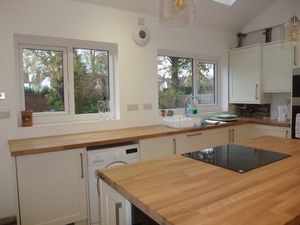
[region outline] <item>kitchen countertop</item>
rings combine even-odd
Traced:
[[[285,123],[270,120],[243,118],[237,120],[237,121],[224,124],[202,126],[194,128],[177,129],[159,125],[140,127],[128,128],[112,130],[91,132],[72,134],[55,136],[31,138],[11,140],[8,141],[10,149],[11,155],[14,156],[40,153],[67,150],[84,147],[113,144],[132,141],[137,141],[141,139],[152,138],[156,137],[180,134],[223,127],[246,124],[249,123],[261,124],[286,127],[289,127],[289,122],[283,122]]]
[[[159,223],[169,225],[214,225],[218,224],[227,225],[300,225],[300,140],[287,139],[265,136],[243,142],[244,145],[292,154],[289,158],[255,169],[242,174],[178,155],[156,160],[144,161],[120,167],[114,167],[98,171],[98,175],[127,199]]]
[[[290,121],[279,121],[274,119],[266,118],[261,118],[245,117],[239,117],[238,120],[241,121],[248,121],[250,123],[265,125],[277,126],[284,127],[290,127]]]

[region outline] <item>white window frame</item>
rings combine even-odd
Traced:
[[[19,62],[20,60],[19,67],[19,72],[21,76],[21,98],[21,104],[22,110],[25,110],[25,99],[24,80],[23,59],[23,49],[34,49],[55,51],[59,51],[63,52],[63,56],[62,61],[63,65],[64,95],[64,111],[56,112],[36,112],[33,114],[37,117],[46,116],[64,115],[68,115],[70,111],[68,105],[69,107],[69,97],[67,89],[68,77],[67,57],[67,48],[58,47],[52,46],[46,46],[30,44],[19,44]]]
[[[214,104],[201,104],[200,107],[211,108],[217,108],[218,106],[218,100],[219,102],[218,93],[219,93],[218,89],[218,62],[217,60],[205,59],[195,58],[195,66],[193,66],[195,71],[194,70],[194,74],[196,74],[197,65],[199,62],[204,63],[215,64],[214,82],[214,87],[215,91],[214,96],[215,94],[215,100]],[[193,81],[195,86],[193,89],[193,95],[197,96],[198,95],[197,90],[198,89],[196,80],[196,76],[193,76]]]
[[[220,79],[219,70],[220,59],[218,57],[204,56],[203,56],[196,54],[191,53],[168,50],[159,49],[158,52],[157,56],[170,56],[182,58],[191,58],[193,61],[193,89],[192,93],[195,97],[196,96],[198,95],[197,91],[197,87],[196,76],[195,77],[198,62],[209,63],[213,63],[216,65],[215,68],[215,77],[214,81],[215,85],[215,103],[213,104],[200,104],[199,108],[198,113],[203,113],[220,111],[221,109],[219,92],[220,94],[219,79]],[[177,114],[184,114],[185,111],[184,108],[173,108],[175,109],[170,109],[172,110]]]
[[[24,88],[23,71],[22,50],[24,47],[50,50],[63,50],[63,61],[64,83],[64,96],[65,112],[49,112],[33,113],[33,121],[34,125],[81,122],[86,121],[103,121],[99,113],[79,114],[75,114],[74,78],[73,61],[73,48],[86,49],[92,49],[109,52],[109,82],[110,110],[111,114],[109,120],[120,119],[119,101],[118,94],[118,72],[117,68],[118,58],[117,44],[100,42],[79,40],[38,36],[18,34],[14,35],[17,64],[17,78],[21,92],[20,93],[20,111],[25,109],[25,97]]]

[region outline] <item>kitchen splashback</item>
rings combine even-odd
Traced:
[[[252,117],[257,118],[270,117],[270,104],[229,104],[229,111],[232,113],[237,115],[241,117]]]

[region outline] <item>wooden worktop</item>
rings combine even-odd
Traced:
[[[300,141],[266,136],[246,141],[244,145],[293,154],[289,158],[255,169],[242,174],[178,155],[156,160],[140,162],[120,167],[114,167],[98,171],[98,175],[130,201],[160,224],[175,225],[292,225],[300,225]]]
[[[225,127],[235,125],[239,125],[249,123],[246,121],[238,121],[219,125],[193,128],[181,129],[175,129],[160,125],[139,127],[121,129],[91,132],[64,135],[44,137],[32,138],[13,140],[9,140],[9,145],[12,156],[41,153],[57,151],[66,150],[84,147],[113,144],[139,140],[149,138],[172,135],[203,130],[216,128],[221,127]]]
[[[131,141],[137,141],[141,139],[152,138],[162,136],[174,135],[179,134],[217,128],[250,123],[262,124],[278,126],[288,127],[289,123],[277,123],[270,120],[260,120],[242,119],[240,120],[220,125],[208,126],[194,128],[180,129],[174,129],[159,125],[129,128],[112,130],[92,132],[45,137],[31,138],[13,140],[9,140],[9,144],[11,155],[14,156],[49,152],[73,149],[76,148],[87,147],[101,145],[113,144]]]

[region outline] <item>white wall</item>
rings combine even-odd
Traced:
[[[297,16],[300,17],[300,1],[298,0],[295,1],[295,9],[292,9],[292,0],[277,0],[258,16],[251,21],[243,28],[241,32],[248,34],[244,41],[243,45],[249,45],[261,43],[265,43],[265,36],[263,33],[266,28],[273,27],[272,34],[272,41],[277,41],[285,39],[285,28],[284,24],[288,23],[294,11]]]
[[[278,0],[271,5],[263,12],[258,16],[246,25],[242,30],[243,33],[247,33],[279,25],[287,23],[290,19],[293,13],[293,9],[291,8],[291,4],[293,0]],[[298,17],[300,16],[300,2],[299,0],[295,0],[295,12]]]
[[[78,2],[70,0],[0,0],[0,25],[1,29],[0,42],[0,47],[2,54],[0,54],[0,91],[5,91],[7,96],[6,101],[0,101],[0,109],[8,108],[11,114],[9,119],[0,119],[0,218],[15,215],[16,211],[14,193],[14,180],[12,164],[7,141],[9,139],[60,134],[127,127],[149,125],[158,123],[158,95],[156,73],[156,59],[157,49],[164,49],[188,52],[220,58],[220,72],[222,108],[227,110],[227,89],[228,77],[227,49],[234,46],[235,34],[225,32],[190,26],[184,28],[168,29],[160,26],[157,18],[137,14]],[[93,122],[60,125],[36,126],[29,128],[21,128],[17,126],[17,120],[19,104],[18,100],[19,90],[16,80],[13,35],[15,33],[28,34],[117,43],[119,54],[121,120],[117,121]],[[143,48],[138,47],[133,43],[131,34],[139,16],[144,17],[151,34],[151,40],[148,46]],[[140,108],[139,112],[126,112],[126,104],[139,104]],[[153,111],[142,111],[142,103],[153,103]]]
[[[273,119],[277,119],[278,117],[278,106],[281,105],[286,105],[290,111],[291,108],[291,104],[290,106],[291,100],[291,93],[273,93],[272,96],[271,113],[271,118]],[[288,114],[288,119],[290,119],[290,112]]]

